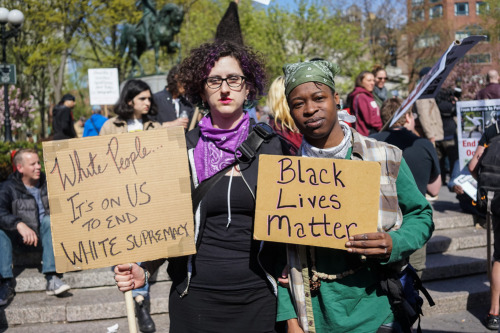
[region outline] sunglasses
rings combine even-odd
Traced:
[[[384,81],[388,79],[387,77],[378,77],[375,79],[380,80],[384,80]]]

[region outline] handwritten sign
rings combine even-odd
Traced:
[[[118,101],[119,95],[119,89],[118,68],[96,68],[94,69],[88,69],[89,95],[91,105],[113,105]]]
[[[377,231],[380,183],[380,164],[372,162],[266,155],[260,155],[259,167],[254,237],[261,240],[344,249],[344,245],[350,235]]]
[[[43,143],[44,159],[47,176],[53,245],[57,272],[91,269],[124,263],[187,255],[195,253],[193,218],[187,155],[183,128],[172,127],[167,129],[47,142]]]

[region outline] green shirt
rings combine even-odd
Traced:
[[[393,247],[390,259],[383,263],[375,259],[369,259],[360,270],[353,274],[336,281],[322,281],[318,296],[312,297],[312,301],[316,332],[375,332],[381,324],[392,323],[394,319],[387,296],[382,295],[379,287],[378,270],[385,264],[399,261],[407,257],[417,249],[423,246],[430,237],[434,228],[432,218],[432,210],[428,202],[418,189],[408,166],[403,158],[396,182],[399,205],[403,214],[403,223],[400,229],[390,232],[393,243]],[[316,265],[317,271],[329,274],[337,274],[359,266],[359,255],[351,254],[342,250],[316,247]],[[289,290],[279,286],[278,291],[278,305],[277,322],[297,317]],[[350,150],[346,158],[350,158]]]

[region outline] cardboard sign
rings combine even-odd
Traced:
[[[350,235],[373,232],[377,231],[380,183],[380,164],[376,162],[266,155],[260,155],[254,230],[254,238],[261,240],[343,249]]]
[[[43,143],[44,158],[48,187],[53,245],[57,272],[91,269],[119,264],[186,255],[195,253],[193,220],[190,183],[184,131],[180,126],[166,129],[47,142]]]

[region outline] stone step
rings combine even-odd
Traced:
[[[445,229],[435,230],[431,238],[427,244],[427,254],[438,253],[444,253],[471,248],[487,246],[487,234],[486,230],[480,227],[473,227],[466,227],[451,229]]]
[[[448,212],[445,214],[441,213],[441,214],[434,212],[433,218],[435,227],[435,230],[453,229],[457,228],[470,227],[474,226],[474,219],[472,215],[453,211],[454,212]]]
[[[482,273],[486,274],[486,257],[487,255],[485,247],[454,251],[449,253],[438,253],[427,255],[426,269],[424,271],[422,275],[422,280],[427,281],[448,279],[463,276]]]
[[[108,286],[114,286],[115,282],[113,278],[114,274],[111,270],[111,268],[100,268],[98,269],[94,269],[75,272],[71,272],[65,273],[63,279],[72,289],[89,288]],[[41,274],[41,268],[28,268],[14,267],[14,274],[16,277],[16,293],[39,291],[45,291],[46,285],[46,281],[43,274]],[[166,281],[171,280],[166,272],[167,265],[166,263],[159,268],[158,272],[151,277],[151,282],[160,281]]]
[[[72,295],[62,298],[47,296],[42,292],[23,293],[16,296],[9,306],[0,308],[0,327],[9,327],[8,332],[44,332],[104,332],[106,327],[119,323],[121,333],[127,323],[123,320],[126,316],[123,294],[114,287],[100,287],[102,288],[79,289],[71,291]],[[447,313],[462,311],[488,303],[489,299],[489,284],[485,274],[480,274],[445,280],[425,282],[425,286],[437,304],[432,308],[424,301],[423,313],[427,317]],[[154,316],[162,321],[168,320],[168,299],[170,282],[159,282],[151,285],[151,313],[163,315]],[[169,331],[160,326],[159,332]]]
[[[15,296],[13,300],[8,306],[0,308],[0,327],[30,324],[59,322],[60,323],[67,323],[126,317],[126,313],[125,302],[123,294],[118,290],[116,286],[106,287],[80,289],[73,289],[63,297],[48,296],[43,292],[36,292],[20,293]],[[168,299],[171,282],[157,282],[151,286],[151,314],[168,313]]]
[[[81,333],[103,333],[108,332],[108,328],[118,324],[118,332],[122,333],[129,332],[127,317],[119,317],[121,318],[116,318],[101,320],[96,320],[77,322],[60,322],[37,324],[11,325],[4,333],[72,333],[76,332]],[[169,332],[170,321],[168,314],[153,314],[152,317],[155,324],[157,333],[164,333]],[[138,327],[137,330],[139,332]]]
[[[423,310],[424,316],[430,316],[467,310],[473,308],[489,304],[489,282],[486,274],[477,274],[474,275],[450,279],[426,282],[424,285],[431,295],[436,305],[432,308],[425,300]]]

